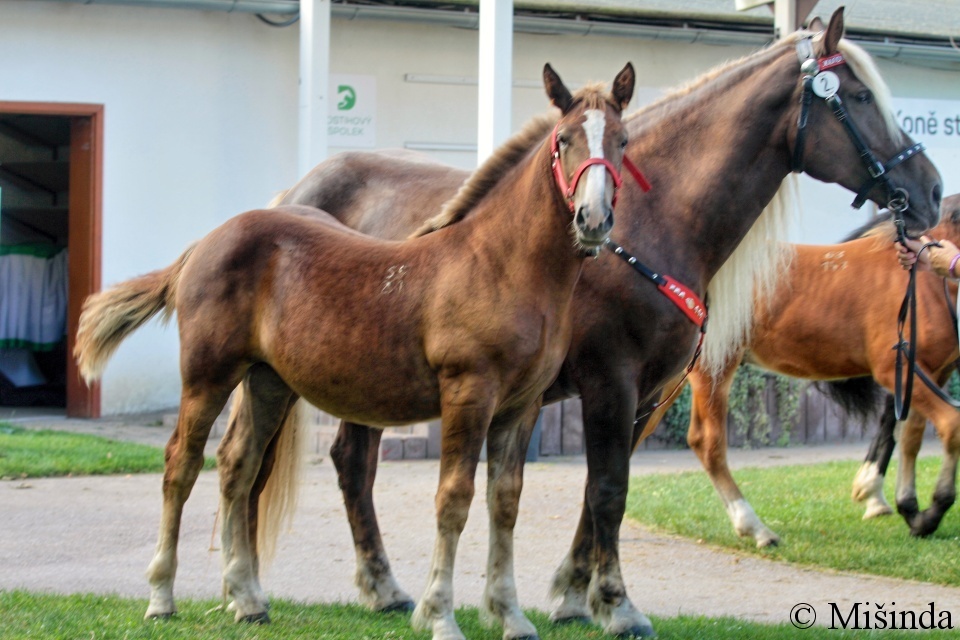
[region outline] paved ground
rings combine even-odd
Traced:
[[[0,589],[20,588],[56,592],[91,591],[145,597],[147,590],[143,572],[153,552],[160,507],[160,476],[153,474],[121,477],[91,477],[0,482]],[[812,603],[823,620],[832,601],[842,608],[857,602],[896,603],[897,609],[924,609],[930,601],[960,617],[960,589],[855,575],[799,569],[785,564],[710,549],[690,541],[655,534],[627,521],[621,530],[623,570],[634,602],[645,612],[660,615],[683,613],[739,616],[759,621],[784,622],[795,603]],[[264,577],[264,586],[271,595],[306,601],[356,601],[353,585],[354,554],[332,465],[327,458],[310,453],[298,513],[291,531],[281,538],[277,561]],[[547,592],[552,572],[565,553],[579,513],[585,470],[583,458],[550,459],[528,465],[516,541],[518,589],[523,605],[550,611]],[[433,538],[433,500],[439,466],[433,461],[383,463],[375,493],[386,543],[399,581],[415,597],[424,585]],[[185,511],[176,595],[219,597],[219,556],[211,547],[217,488],[215,471],[202,474]],[[458,603],[480,603],[486,549],[485,468],[481,466],[476,500],[459,549],[455,590]],[[777,465],[863,457],[864,444],[730,452],[733,467]],[[169,435],[154,415],[131,420],[81,421],[58,420],[51,426],[161,444]],[[633,473],[652,473],[699,468],[692,454],[684,451],[638,452],[633,463]],[[24,423],[36,427],[49,422],[33,421]]]

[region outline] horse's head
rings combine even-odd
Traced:
[[[898,126],[891,107],[889,92],[870,57],[863,50],[842,38],[844,27],[842,6],[832,16],[828,27],[816,36],[796,39],[796,50],[800,69],[796,101],[798,111],[797,126],[792,131],[793,166],[795,170],[804,170],[814,178],[839,184],[858,194],[853,206],[859,207],[867,198],[894,211],[901,210],[907,232],[915,233],[933,226],[938,222],[942,187],[939,173],[922,151]],[[822,29],[822,23],[815,19],[811,29]]]
[[[546,91],[552,102],[561,112],[561,117],[552,135],[551,148],[554,176],[561,194],[573,216],[573,227],[577,245],[589,253],[595,254],[607,239],[613,226],[613,207],[621,181],[619,175],[627,139],[626,131],[621,122],[621,115],[633,94],[635,79],[634,67],[628,62],[614,80],[609,92],[597,86],[588,86],[572,95],[549,64],[545,65],[543,74]]]

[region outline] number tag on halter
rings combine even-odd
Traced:
[[[822,71],[814,77],[812,84],[812,90],[818,96],[825,99],[835,95],[840,85],[839,77],[833,71]]]

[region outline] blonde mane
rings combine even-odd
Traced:
[[[559,119],[559,114],[555,111],[536,117],[526,124],[523,129],[498,148],[490,158],[470,176],[453,197],[443,205],[441,212],[428,220],[409,237],[417,237],[422,236],[462,220],[499,181],[524,158],[537,143],[543,141]],[[573,95],[574,102],[582,103],[586,109],[602,108],[610,103],[605,85],[599,84],[590,84],[576,91]]]
[[[755,307],[772,299],[781,277],[789,267],[794,254],[794,245],[785,242],[792,220],[796,219],[799,211],[798,182],[796,175],[791,173],[783,181],[771,202],[767,205],[742,241],[716,274],[708,286],[709,318],[707,337],[704,342],[700,365],[716,378],[732,356],[751,340]]]

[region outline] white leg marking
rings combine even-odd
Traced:
[[[886,500],[883,491],[884,478],[879,472],[877,462],[864,462],[856,474],[853,485],[852,496],[854,501],[866,503],[863,519],[869,519],[879,516],[892,514],[893,510]]]
[[[758,548],[779,544],[779,536],[769,529],[758,517],[752,507],[746,499],[741,498],[732,502],[727,505],[728,515],[737,534],[742,537],[754,537]]]

